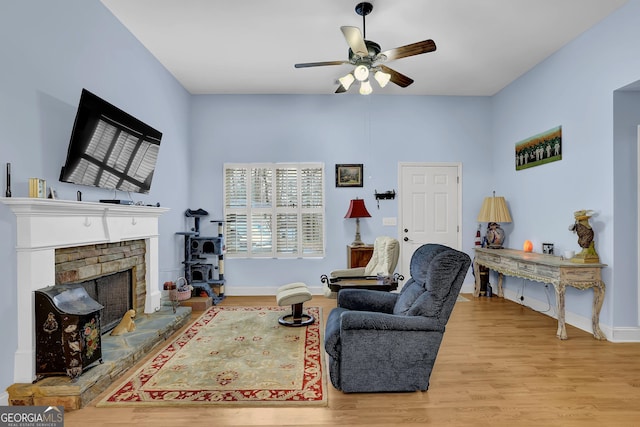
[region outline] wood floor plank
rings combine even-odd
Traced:
[[[97,408],[92,404],[85,408],[65,414],[65,427],[82,426],[103,427],[133,425],[137,427],[186,425],[193,426],[422,426],[563,426],[640,426],[640,343],[613,343],[596,340],[588,333],[567,325],[568,340],[562,341],[555,337],[557,325],[554,319],[513,302],[497,298],[475,298],[465,295],[471,301],[456,303],[431,378],[429,390],[425,392],[399,393],[344,394],[329,385],[329,407],[289,408],[209,407],[195,408]],[[241,306],[275,305],[274,297],[227,297],[221,304]],[[322,306],[325,319],[336,301],[315,295],[306,305]]]

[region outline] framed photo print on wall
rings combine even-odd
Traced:
[[[517,171],[560,160],[562,159],[562,127],[558,126],[541,133],[533,136],[517,143],[515,147],[515,163]]]
[[[336,164],[335,179],[336,177],[336,187],[363,187],[363,164]]]

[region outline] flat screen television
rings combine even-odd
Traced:
[[[60,181],[69,183],[137,193],[148,194],[156,165],[162,133],[83,88],[68,148],[66,161],[61,172]]]

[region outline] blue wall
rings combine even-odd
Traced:
[[[75,200],[77,189],[82,191],[84,200],[96,201],[101,198],[128,198],[128,194],[71,185],[57,182],[64,161],[81,89],[85,87],[163,132],[158,168],[150,194],[146,196],[133,195],[134,199],[149,203],[159,202],[172,209],[160,218],[160,252],[161,280],[175,277],[175,266],[182,251],[175,243],[174,232],[184,227],[183,212],[189,197],[188,156],[190,96],[141,44],[123,27],[99,1],[66,0],[62,1],[0,1],[0,56],[2,63],[0,70],[0,164],[2,168],[2,197],[5,189],[4,170],[7,162],[12,163],[12,192],[14,197],[26,197],[28,177],[39,177],[56,187],[60,198]],[[15,216],[4,204],[0,204],[0,270],[3,276],[3,296],[0,300],[0,359],[3,367],[0,371],[0,391],[13,383],[14,353],[17,347],[16,324],[16,253]]]
[[[0,1],[0,74],[0,166],[13,163],[13,196],[26,196],[28,177],[41,177],[57,187],[60,198],[73,199],[80,188],[86,201],[115,197],[112,192],[56,182],[64,159],[81,88],[85,87],[164,132],[158,166],[151,193],[134,199],[172,208],[160,221],[160,282],[176,278],[180,271],[181,239],[173,234],[190,226],[183,215],[184,209],[201,207],[209,211],[212,219],[222,215],[222,166],[224,162],[285,161],[319,161],[325,163],[327,204],[327,258],[319,260],[227,260],[228,294],[264,293],[287,281],[304,280],[314,284],[320,274],[345,264],[345,245],[352,240],[355,224],[343,218],[350,198],[363,197],[373,217],[362,221],[362,236],[366,242],[381,234],[396,235],[396,228],[382,226],[382,218],[397,216],[397,201],[381,201],[378,211],[372,192],[397,189],[398,162],[461,162],[463,173],[462,182],[463,248],[472,248],[476,225],[475,218],[482,199],[494,190],[508,199],[514,221],[508,228],[508,246],[518,248],[526,238],[534,241],[537,251],[543,241],[555,242],[557,250],[577,249],[576,236],[567,230],[576,209],[594,209],[599,213],[594,222],[597,248],[603,261],[609,265],[603,274],[608,287],[601,320],[604,327],[638,330],[637,265],[637,207],[635,127],[640,121],[640,103],[634,94],[614,91],[640,78],[640,58],[638,54],[640,0],[631,0],[627,5],[493,97],[308,96],[190,96],[98,0]],[[0,267],[5,282],[4,296],[0,301],[0,360],[5,368],[0,371],[0,390],[11,384],[16,340],[16,290],[15,217],[5,205],[0,204]],[[563,161],[518,172],[514,171],[514,143],[560,124],[563,128]],[[364,188],[335,189],[334,163],[365,163]],[[592,293],[568,289],[567,320],[579,323],[590,317]],[[525,286],[526,299],[545,301],[543,287],[507,277],[505,287],[512,293]]]
[[[613,250],[615,255],[614,276],[615,286],[608,288],[613,302],[612,324],[634,326],[638,324],[638,313],[636,309],[639,289],[637,277],[638,255],[638,228],[638,210],[633,208],[638,204],[638,137],[638,127],[640,123],[640,91],[629,91],[625,89],[614,92],[614,131],[613,135],[614,167],[613,177],[614,195],[614,219]]]
[[[489,194],[490,130],[490,98],[462,97],[334,96],[280,96],[194,96],[191,129],[191,182],[195,184],[191,199],[195,207],[204,207],[213,217],[222,218],[223,162],[325,162],[327,258],[311,260],[241,259],[227,257],[225,264],[226,289],[228,294],[273,294],[277,285],[293,281],[304,281],[311,285],[320,286],[320,275],[333,269],[346,267],[346,245],[354,240],[355,222],[343,219],[351,198],[363,198],[372,217],[361,221],[362,241],[371,242],[379,235],[397,236],[397,227],[382,226],[382,217],[398,217],[397,200],[381,201],[378,210],[373,191],[397,190],[398,162],[461,162],[463,174],[463,248],[472,249],[476,227],[475,218],[483,197]],[[335,188],[335,163],[364,163],[364,188]]]
[[[640,1],[633,0],[493,97],[493,150],[499,163],[507,167],[495,167],[493,181],[498,191],[510,201],[514,220],[511,233],[511,247],[520,248],[525,239],[532,240],[538,251],[542,242],[554,242],[559,253],[565,249],[577,249],[577,236],[567,229],[573,221],[573,212],[580,209],[593,209],[598,213],[591,221],[595,231],[596,248],[603,263],[609,264],[603,271],[603,278],[607,286],[607,293],[601,316],[601,323],[610,326],[635,328],[636,340],[638,323],[637,244],[636,127],[640,122],[640,109],[636,93],[623,92],[614,97],[614,92],[640,78],[640,58],[637,54],[637,41],[640,37],[640,27],[636,24],[640,13]],[[561,161],[517,172],[513,166],[514,143],[559,125],[563,128],[563,157]],[[569,288],[566,297],[567,319],[571,322],[571,314],[575,314],[588,324],[591,313],[592,293]],[[517,292],[523,286],[532,298],[545,300],[543,287],[512,278],[506,278],[506,289]],[[614,145],[614,98],[617,137]]]

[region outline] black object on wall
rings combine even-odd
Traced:
[[[11,191],[11,164],[7,162],[6,167],[6,188],[5,197],[10,197],[12,196]]]
[[[152,178],[155,170],[162,133],[83,88],[73,127],[65,164],[61,170],[60,181],[109,189],[147,194],[150,190]]]

